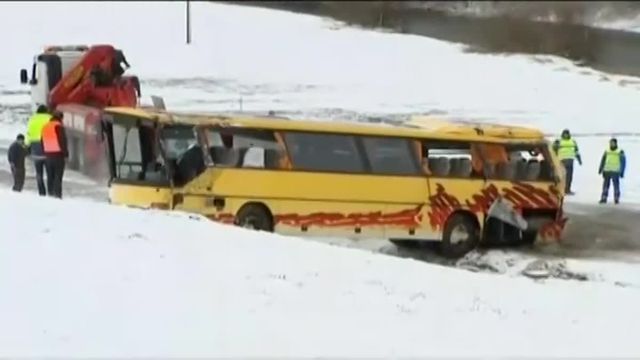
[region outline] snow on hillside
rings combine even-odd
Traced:
[[[323,356],[374,357],[433,356],[636,356],[640,351],[636,338],[640,323],[636,309],[640,298],[639,284],[624,288],[606,282],[542,281],[474,273],[286,237],[255,232],[219,224],[186,214],[136,210],[66,199],[62,201],[0,190],[0,293],[0,357],[249,357],[300,357]],[[638,274],[637,268],[629,267],[626,274]]]
[[[575,66],[568,61],[548,56],[503,56],[465,53],[461,46],[418,36],[385,33],[335,26],[335,22],[312,16],[241,6],[192,2],[193,45],[184,45],[184,2],[160,2],[150,7],[148,3],[130,2],[35,3],[1,2],[0,7],[0,33],[12,34],[13,40],[4,44],[6,55],[0,73],[0,125],[0,138],[11,139],[24,123],[29,96],[18,83],[18,69],[29,67],[32,58],[45,44],[112,43],[123,49],[133,67],[130,71],[142,77],[145,102],[150,94],[163,95],[169,108],[185,110],[239,110],[241,97],[244,111],[275,110],[319,117],[337,117],[363,113],[386,114],[437,112],[453,117],[460,116],[539,127],[553,135],[565,127],[585,135],[600,134],[580,139],[586,165],[578,170],[575,186],[579,196],[571,201],[597,202],[599,195],[598,161],[611,133],[636,133],[640,109],[638,79],[622,78]],[[624,202],[640,202],[640,169],[631,165],[624,183]],[[630,156],[630,166],[640,148],[634,136],[619,136],[620,143]],[[31,20],[27,32],[23,24],[26,18]],[[61,21],[72,13],[74,21]]]

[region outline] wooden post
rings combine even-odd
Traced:
[[[191,31],[190,12],[190,1],[188,0],[186,2],[186,43],[189,44],[191,43]]]

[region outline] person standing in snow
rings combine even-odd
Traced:
[[[46,155],[47,187],[49,195],[58,198],[62,198],[62,183],[66,160],[68,157],[67,140],[62,121],[62,113],[56,112],[48,123],[44,127],[42,131],[42,141],[45,157]]]
[[[42,146],[42,129],[49,121],[51,117],[46,106],[44,105],[39,105],[36,112],[29,120],[27,126],[27,131],[26,142],[28,146],[31,157],[34,163],[38,190],[40,196],[46,196],[46,190],[44,176],[45,158]]]
[[[614,200],[615,204],[619,204],[620,194],[620,179],[624,178],[624,174],[626,166],[626,157],[624,151],[619,148],[616,138],[612,138],[609,143],[609,147],[602,156],[599,168],[599,174],[603,174],[603,183],[601,199],[599,203],[603,204],[607,202],[610,184],[612,181],[614,188]]]
[[[19,134],[9,148],[8,153],[8,159],[13,179],[13,184],[12,191],[21,192],[24,184],[25,176],[25,158],[27,155],[27,151],[25,143],[25,137],[21,134]]]
[[[561,134],[561,138],[555,141],[553,145],[554,151],[561,161],[565,169],[566,176],[565,189],[565,194],[569,195],[573,195],[574,193],[571,189],[573,178],[574,160],[577,160],[581,166],[582,162],[577,143],[571,136],[569,129],[564,129]]]

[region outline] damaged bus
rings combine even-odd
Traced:
[[[438,241],[442,254],[453,258],[462,256],[483,242],[531,243],[537,240],[551,241],[560,239],[566,220],[563,214],[563,175],[560,164],[542,133],[526,128],[457,123],[421,118],[391,126],[357,123],[303,121],[266,117],[183,114],[143,108],[107,108],[104,113],[102,131],[106,144],[110,175],[109,196],[112,203],[139,207],[186,211],[201,214],[213,220],[258,230],[303,236],[335,236],[353,238],[386,238],[400,246],[423,241]]]

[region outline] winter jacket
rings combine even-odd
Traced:
[[[624,177],[624,175],[626,168],[626,156],[623,150],[620,150],[619,157],[620,155],[620,170],[619,172],[621,177]],[[605,151],[602,156],[601,161],[599,167],[599,173],[603,173],[607,156],[607,151]]]
[[[27,149],[21,144],[16,141],[9,147],[8,154],[8,160],[10,164],[18,169],[24,169],[25,158],[27,155]]]

